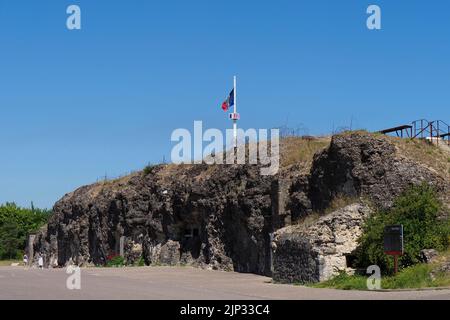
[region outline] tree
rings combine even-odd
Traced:
[[[17,257],[19,253],[18,249],[19,249],[20,245],[23,240],[19,235],[19,229],[16,223],[10,220],[8,221],[4,221],[0,226],[0,254],[1,254],[0,258],[4,259],[7,258],[12,259]]]
[[[48,221],[51,211],[38,209],[34,208],[34,204],[32,209],[22,208],[13,203],[7,203],[0,206],[0,259],[9,259],[16,258],[25,249],[27,236],[31,233],[35,232]]]

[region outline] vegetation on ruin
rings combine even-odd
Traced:
[[[125,266],[125,261],[124,257],[121,256],[116,254],[112,254],[107,257],[106,267],[121,267]]]
[[[356,253],[355,267],[361,272],[368,266],[375,265],[380,267],[382,274],[381,289],[413,289],[431,287],[450,287],[450,275],[448,271],[442,271],[442,266],[448,266],[450,259],[450,220],[447,214],[441,214],[445,209],[434,188],[426,184],[416,186],[412,186],[400,196],[396,200],[391,210],[380,210],[369,218],[363,227],[363,234],[359,241],[359,246]],[[402,223],[404,227],[404,255],[398,258],[400,271],[397,275],[393,275],[393,257],[384,254],[383,238],[384,226]],[[367,280],[370,275],[357,274],[351,276],[342,271],[338,276],[326,281],[311,286],[319,288],[331,288],[349,290],[367,290]],[[426,264],[420,262],[420,251],[424,249],[434,249],[440,252],[440,256],[432,263]]]
[[[440,287],[450,287],[450,279],[449,275],[442,272],[439,272],[432,276],[432,271],[437,269],[437,264],[418,264],[401,270],[396,276],[382,276],[381,281],[381,290],[396,289],[414,289]],[[312,285],[312,287],[319,288],[331,288],[345,290],[368,290],[367,282],[369,275],[365,276],[361,275],[349,275],[342,271],[338,276],[326,281]]]
[[[281,168],[285,168],[295,164],[304,165],[306,173],[308,171],[313,161],[315,154],[323,150],[329,146],[331,139],[330,137],[304,138],[306,137],[289,137],[283,138],[280,142]]]
[[[393,269],[393,261],[392,257],[386,255],[383,250],[383,235],[385,226],[398,224],[402,224],[404,228],[404,247],[405,251],[403,256],[399,257],[399,265],[401,269],[418,264],[420,261],[420,251],[424,249],[434,249],[442,252],[448,249],[450,242],[450,219],[446,219],[440,218],[443,208],[442,202],[439,200],[438,195],[434,188],[425,183],[418,186],[412,186],[400,196],[396,199],[392,208],[388,210],[380,210],[369,218],[363,227],[363,234],[359,241],[359,247],[356,253],[357,258],[356,263],[358,267],[366,267],[370,265],[378,265],[384,274],[390,273]]]

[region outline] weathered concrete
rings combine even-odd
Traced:
[[[275,237],[273,246],[275,250],[274,259],[274,268],[273,277],[276,281],[290,283],[311,283],[328,280],[342,271],[347,271],[347,257],[351,255],[357,247],[357,241],[362,233],[362,226],[364,219],[370,215],[371,209],[363,204],[353,204],[321,217],[308,225],[297,225],[284,228],[277,231]]]

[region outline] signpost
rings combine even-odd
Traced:
[[[125,236],[121,236],[119,242],[119,253],[121,257],[122,257],[126,256],[124,255],[125,239],[126,239]]]
[[[385,227],[384,232],[384,250],[385,254],[394,256],[394,271],[396,275],[398,271],[398,257],[404,254],[403,230],[403,225],[391,225]]]

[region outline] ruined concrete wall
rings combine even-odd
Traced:
[[[316,155],[309,180],[309,196],[314,210],[324,210],[336,196],[342,195],[350,197],[367,196],[379,207],[388,208],[392,205],[394,199],[410,186],[424,182],[434,186],[440,193],[449,192],[449,181],[439,175],[431,169],[398,154],[395,145],[383,136],[379,136],[363,133],[348,133],[334,136],[328,149]]]
[[[315,282],[327,279],[347,268],[346,258],[356,247],[358,238],[361,234],[361,226],[368,211],[361,205],[350,206],[322,217],[314,224],[306,227],[302,220],[312,213],[321,214],[327,209],[336,197],[343,197],[357,201],[362,198],[367,200],[375,207],[386,209],[391,207],[395,198],[412,185],[426,183],[435,187],[444,202],[450,193],[450,181],[445,176],[426,166],[401,155],[394,144],[385,137],[359,132],[333,136],[330,147],[315,155],[310,174],[300,175],[293,179],[289,192],[288,210],[290,210],[293,226],[281,229],[275,234],[274,249],[274,279],[283,282]]]
[[[127,263],[132,264],[143,258],[147,264],[184,264],[208,268],[271,275],[271,234],[287,225],[296,224],[314,212],[320,212],[327,208],[336,196],[369,198],[376,206],[389,207],[395,197],[411,185],[426,182],[435,186],[441,194],[449,194],[449,182],[428,168],[398,155],[395,146],[384,137],[362,133],[347,133],[333,137],[330,147],[315,156],[312,165],[295,164],[281,170],[277,176],[260,176],[260,167],[245,165],[160,165],[118,180],[84,186],[65,196],[54,205],[54,214],[46,228],[36,237],[35,252],[43,252],[46,261],[56,260],[60,266],[72,261],[79,265],[103,265],[111,254],[118,254],[118,240],[123,236],[127,238],[124,253]],[[330,269],[326,265],[342,265],[342,259],[336,257],[329,264],[326,259],[334,255],[321,252],[314,243],[309,245],[296,234],[289,235],[289,228],[279,235],[274,263],[277,275],[286,274],[285,282],[294,279],[318,279]],[[328,247],[318,246],[324,250],[340,250],[336,233],[333,241],[326,241]],[[324,229],[316,228],[317,235],[323,234],[327,227],[322,225]],[[302,272],[296,265],[305,266]]]
[[[54,205],[54,214],[45,231],[40,234],[35,246],[49,259],[55,256],[60,266],[72,261],[79,265],[101,265],[106,263],[109,255],[118,254],[118,241],[124,235],[127,240],[124,256],[129,264],[136,263],[142,256],[147,264],[184,264],[215,269],[270,274],[269,248],[270,244],[269,234],[272,230],[272,189],[273,177],[260,176],[258,166],[208,166],[204,165],[182,166],[167,165],[154,167],[150,172],[136,174],[121,180],[85,186],[67,195]]]
[[[274,241],[274,270],[273,277],[275,281],[291,283],[295,282],[302,283],[312,283],[330,279],[341,271],[347,271],[347,256],[351,255],[357,247],[357,240],[361,236],[363,220],[369,216],[371,209],[364,204],[354,204],[338,210],[330,214],[319,218],[309,225],[299,225],[287,227],[277,231]]]
[[[310,240],[299,234],[291,232],[286,232],[282,234],[278,234],[273,247],[274,251],[273,272],[272,276],[275,281],[283,283],[311,283],[318,282],[320,278],[319,267],[320,267],[317,252],[313,250]]]

